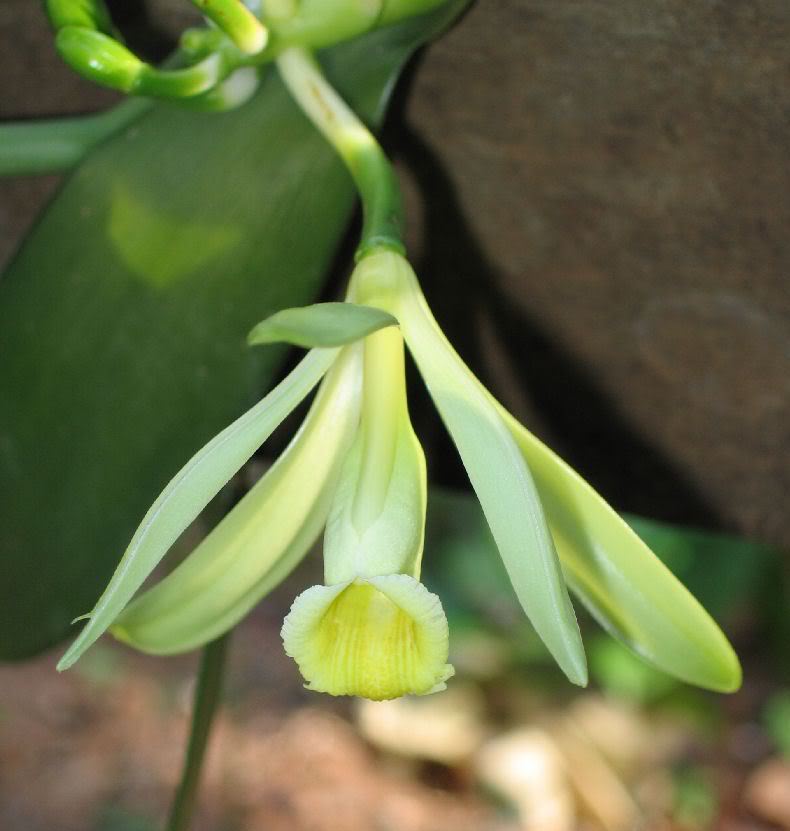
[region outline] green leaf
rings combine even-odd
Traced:
[[[330,302],[282,310],[257,324],[248,335],[248,345],[262,345],[282,342],[307,348],[340,346],[351,343],[383,328],[397,325],[397,320],[391,315],[379,309],[347,302]]]
[[[446,339],[433,317],[405,260],[389,253],[383,257],[397,258],[393,277],[399,286],[394,310],[401,324],[403,336],[458,451],[477,495],[518,599],[537,632],[569,680],[582,686],[587,683],[587,668],[579,629],[535,484],[517,444],[492,400]],[[371,267],[385,270],[385,265],[371,262]],[[370,257],[362,262],[360,268],[377,257]]]
[[[337,350],[312,350],[296,368],[261,401],[213,438],[190,459],[167,485],[144,516],[106,588],[90,613],[88,622],[58,664],[58,670],[68,669],[108,628],[181,534],[284,419],[310,392],[336,358]]]
[[[147,507],[188,458],[257,399],[283,357],[281,349],[247,350],[243,338],[257,320],[283,307],[312,302],[351,211],[354,190],[341,163],[285,93],[276,73],[268,73],[252,102],[231,112],[211,116],[159,105],[101,146],[73,173],[25,243],[0,285],[0,657],[17,659],[37,652],[66,636],[71,620],[95,602]],[[447,25],[465,4],[453,1],[432,14],[372,34],[321,55],[328,75],[352,104],[369,120],[379,121],[394,78],[413,49]]]
[[[115,636],[141,650],[158,654],[173,654],[201,646],[229,630],[300,562],[324,526],[338,474],[358,424],[362,368],[358,354],[344,354],[329,371],[300,431],[274,465],[182,563],[161,581],[135,599],[122,613],[111,630]]]

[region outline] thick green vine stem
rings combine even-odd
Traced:
[[[203,761],[215,713],[221,697],[223,678],[230,632],[210,643],[203,649],[195,694],[192,724],[180,783],[174,799],[167,825],[167,831],[188,831],[194,812]]]
[[[390,250],[404,255],[405,249],[402,241],[403,211],[399,186],[391,164],[372,133],[327,81],[313,56],[304,49],[294,47],[284,51],[277,60],[278,69],[289,91],[305,113],[328,140],[342,158],[355,182],[363,207],[363,225],[360,242],[356,255],[358,261],[374,251]]]

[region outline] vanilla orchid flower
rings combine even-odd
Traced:
[[[201,449],[171,481],[147,513],[85,627],[58,666],[67,669],[108,627],[115,636],[146,652],[170,654],[196,648],[228,631],[295,568],[324,528],[324,585],[310,587],[296,598],[282,628],[283,644],[312,690],[380,699],[439,691],[454,672],[448,660],[448,627],[440,600],[419,582],[426,508],[426,464],[406,406],[403,347],[407,346],[458,450],[518,598],[534,628],[567,677],[579,686],[588,682],[584,650],[568,586],[605,629],[657,667],[688,682],[719,691],[732,691],[740,685],[740,665],[725,636],[704,610],[611,507],[579,475],[505,411],[463,362],[437,325],[404,253],[399,233],[400,205],[394,174],[374,138],[325,81],[313,59],[300,50],[290,48],[277,61],[288,90],[343,157],[363,198],[363,236],[346,301],[281,311],[252,330],[251,343],[283,341],[311,349],[294,370],[260,402]],[[133,598],[154,568],[182,532],[286,416],[321,382],[302,428],[268,472],[179,566],[159,583]]]
[[[733,689],[739,682],[738,660],[717,625],[610,507],[579,476],[508,414],[479,382],[446,340],[428,307],[409,263],[398,253],[382,249],[363,258],[351,278],[349,302],[282,311],[253,329],[251,342],[286,341],[314,348],[270,394],[197,453],[170,483],[150,509],[84,629],[59,666],[68,667],[107,627],[119,639],[146,652],[169,655],[201,646],[233,627],[302,560],[324,527],[324,585],[309,588],[296,599],[281,631],[286,652],[294,658],[311,690],[379,699],[441,690],[453,671],[448,662],[448,627],[440,600],[419,582],[426,507],[426,465],[408,416],[404,377],[404,339],[461,456],[521,605],[554,658],[572,683],[586,684],[585,654],[565,581],[609,631],[657,666],[688,681],[719,690]],[[131,599],[176,538],[262,442],[323,377],[318,392],[301,428],[276,463],[180,565],[136,599]]]

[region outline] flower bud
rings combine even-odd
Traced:
[[[113,29],[111,19],[108,11],[102,0],[50,0],[46,0],[46,9],[49,19],[56,30],[69,26],[74,26],[111,34]]]
[[[268,31],[250,10],[239,0],[192,0],[193,4],[197,7],[227,35],[241,51],[249,55],[255,55],[262,51],[266,45],[268,38]]]
[[[58,32],[55,43],[58,52],[66,63],[81,75],[99,84],[126,92],[132,91],[145,64],[125,47],[112,38],[99,32],[76,26],[66,26]]]

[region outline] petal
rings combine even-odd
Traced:
[[[366,338],[364,344],[364,382],[360,430],[342,472],[331,510],[324,542],[325,582],[330,585],[361,577],[402,573],[418,578],[423,544],[426,504],[426,468],[424,454],[410,423],[406,399],[403,340],[398,329],[388,328]]]
[[[361,371],[359,348],[345,350],[325,378],[303,426],[276,463],[219,524],[173,572],[133,602],[121,613],[111,631],[115,636],[141,650],[158,654],[170,654],[197,648],[228,630],[290,573],[312,546],[325,522],[338,474],[358,424]]]
[[[335,695],[355,695],[375,700],[391,699],[407,694],[428,694],[444,688],[444,683],[454,672],[447,662],[449,637],[447,623],[439,598],[414,579],[405,575],[390,575],[364,580],[360,579],[332,586],[315,586],[298,596],[283,624],[282,635],[286,653],[295,659],[310,689]]]
[[[564,672],[573,683],[586,685],[587,673],[583,645],[560,565],[531,474],[513,437],[486,391],[453,349],[433,318],[408,263],[398,255],[386,253],[364,259],[357,270],[367,266],[369,273],[360,277],[380,283],[379,299],[399,320],[404,337],[430,393],[457,448],[482,507],[518,598],[534,627]]]
[[[257,324],[248,335],[248,344],[257,345],[284,342],[303,347],[329,347],[349,344],[385,327],[397,326],[397,319],[383,310],[347,302],[330,302],[281,310]]]
[[[558,456],[500,407],[502,413],[533,473],[570,586],[601,625],[642,657],[659,668],[689,683],[722,692],[733,692],[741,684],[741,669],[736,655],[722,631],[694,597],[596,491]]]
[[[337,356],[337,350],[314,350],[307,355],[288,376],[257,404],[216,436],[195,454],[167,485],[146,514],[134,535],[107,587],[89,616],[89,621],[59,662],[58,669],[63,670],[71,666],[82,654],[112,623],[179,536],[200,512],[292,410],[303,400],[328,369]]]
[[[328,584],[343,582],[354,578],[403,573],[419,578],[424,536],[427,489],[425,458],[408,420],[397,433],[394,461],[388,484],[384,505],[376,519],[361,530],[354,524],[353,511],[354,499],[359,487],[364,436],[359,435],[346,461],[327,524],[324,545],[325,579]]]

